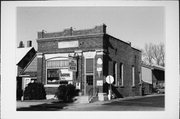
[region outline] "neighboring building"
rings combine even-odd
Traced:
[[[17,82],[17,99],[20,100],[22,95],[22,90],[24,90],[28,83],[33,82],[31,81],[36,81],[37,79],[37,61],[36,52],[34,48],[32,47],[28,47],[24,48],[18,48],[16,54],[17,76],[16,78]]]
[[[37,80],[43,83],[45,87],[47,95],[54,95],[60,83],[71,83],[75,85],[77,89],[80,89],[84,95],[99,95],[99,100],[104,100],[104,96],[107,92],[106,82],[105,80],[106,76],[111,75],[113,76],[115,80],[112,86],[113,87],[113,91],[118,97],[120,96],[124,97],[129,96],[134,96],[141,95],[141,78],[140,80],[141,72],[141,51],[132,47],[130,43],[127,43],[116,38],[106,33],[106,25],[103,24],[92,29],[81,30],[65,29],[64,31],[60,32],[45,33],[44,31],[38,33],[38,37],[37,42],[38,46],[37,55]]]
[[[152,71],[152,67],[147,65],[142,65],[141,69],[142,73],[142,95],[152,94],[153,89],[152,78],[153,75]]]
[[[142,72],[142,94],[146,95],[154,93],[157,93],[157,89],[161,89],[165,87],[165,80],[164,76],[165,74],[164,67],[152,65],[148,65],[142,64],[141,70]]]
[[[165,86],[165,71],[164,67],[155,65],[151,66],[153,67],[152,74],[153,72],[153,78],[152,76],[153,80],[153,88],[164,88]]]

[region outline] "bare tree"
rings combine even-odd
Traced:
[[[165,47],[163,43],[159,43],[161,44],[159,45],[161,54],[160,53],[161,57],[161,66],[165,66]]]
[[[145,48],[142,53],[143,58],[143,62],[148,64],[152,64],[153,60],[153,56],[152,49],[153,44],[150,43],[149,45],[147,44],[146,43]]]
[[[158,45],[150,43],[151,44],[146,44],[142,54],[143,58],[144,59],[142,59],[144,63],[152,65],[152,64],[161,65],[159,66],[163,66],[165,65],[164,61],[165,63],[164,59],[165,61],[164,56],[165,58],[164,44],[162,43],[158,44]]]

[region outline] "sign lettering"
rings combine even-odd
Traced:
[[[69,71],[73,71],[76,72],[77,70],[77,60],[72,58],[69,58]]]

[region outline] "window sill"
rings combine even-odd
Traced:
[[[114,87],[119,88],[124,88],[124,86],[118,85],[114,85]]]
[[[45,87],[59,87],[59,84],[47,84],[45,85],[43,86]]]

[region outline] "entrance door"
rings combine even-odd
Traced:
[[[92,58],[86,58],[85,61],[85,81],[86,79],[85,84],[85,89],[86,87],[85,91],[86,95],[90,95],[89,96],[93,95],[93,82],[94,76],[93,78],[94,74],[94,70],[93,72],[94,66],[94,59]]]
[[[94,95],[93,94],[93,75],[86,75],[86,94],[90,96]]]

